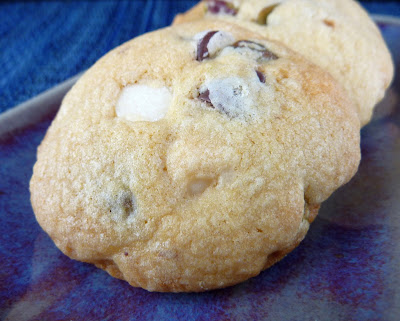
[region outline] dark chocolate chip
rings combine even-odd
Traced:
[[[199,61],[201,61],[209,56],[208,48],[208,44],[210,40],[218,31],[209,31],[204,37],[198,41],[197,48],[197,55],[196,59]]]
[[[265,46],[264,46],[261,44],[248,40],[240,40],[231,45],[235,48],[247,48],[253,50],[262,52],[262,51],[266,50]]]
[[[119,194],[115,195],[109,199],[109,212],[116,220],[122,219],[126,219],[130,216],[135,214],[136,210],[135,198],[131,192],[127,188],[126,190],[122,190]]]
[[[273,53],[267,49],[266,49],[263,54],[263,58],[265,58],[267,60],[274,60],[278,59],[278,56]]]
[[[266,79],[265,76],[261,71],[257,70],[256,69],[256,73],[261,83],[265,83]]]
[[[200,100],[205,102],[211,105],[212,108],[214,108],[214,107],[210,99],[209,95],[210,93],[208,89],[207,88],[204,92],[200,92],[198,97]]]
[[[132,200],[132,196],[130,195],[128,195],[124,197],[122,201],[122,205],[124,209],[126,214],[128,214],[134,211],[134,207],[135,205]]]
[[[238,11],[232,3],[228,1],[218,0],[206,0],[207,9],[209,13],[216,14],[221,14],[232,15],[232,16],[236,15]]]
[[[264,60],[274,60],[278,59],[278,56],[277,56],[266,48],[265,46],[256,42],[247,40],[240,40],[233,44],[234,49],[235,48],[246,48],[262,53],[262,58],[264,58]]]
[[[325,19],[324,18],[323,23],[327,26],[333,28],[335,27],[335,22],[333,20]]]
[[[270,13],[279,5],[277,4],[275,4],[264,8],[260,11],[256,20],[257,23],[262,25],[266,25],[267,23],[267,18]]]

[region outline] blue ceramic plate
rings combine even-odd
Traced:
[[[258,276],[241,284],[221,290],[197,294],[174,294],[152,293],[129,286],[126,282],[112,278],[105,272],[91,265],[71,260],[60,252],[38,225],[32,212],[28,187],[37,148],[55,114],[54,102],[72,83],[67,83],[62,87],[26,104],[16,112],[0,116],[2,122],[0,140],[0,320],[259,320],[263,319],[278,320],[400,320],[400,79],[398,74],[385,99],[377,108],[373,121],[362,130],[362,161],[357,175],[323,204],[321,211],[301,245],[283,260]],[[397,67],[400,67],[400,21],[387,17],[375,17],[391,50]],[[53,94],[53,107],[41,104]]]

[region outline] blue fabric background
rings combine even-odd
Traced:
[[[94,62],[111,49],[128,40],[142,33],[169,25],[176,13],[185,11],[195,4],[198,0],[154,0],[106,1],[62,1],[40,2],[0,2],[0,113],[46,90],[81,71],[90,67]],[[370,13],[376,13],[400,16],[400,2],[361,2]]]

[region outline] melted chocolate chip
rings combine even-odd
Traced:
[[[232,16],[236,15],[238,11],[231,2],[227,1],[219,0],[206,0],[207,9],[209,13],[216,14],[221,14],[232,15]]]
[[[266,25],[267,23],[267,18],[270,13],[279,5],[277,4],[275,4],[264,8],[260,11],[256,20],[257,23],[262,25]]]
[[[261,71],[257,70],[256,69],[256,73],[261,83],[265,83],[266,79],[265,76]]]
[[[211,103],[210,96],[209,98],[210,93],[208,89],[207,88],[204,92],[200,92],[198,97],[200,100],[205,102],[211,105],[212,108],[214,108],[213,104]]]
[[[274,60],[278,59],[278,56],[277,56],[266,48],[266,47],[259,43],[247,40],[240,40],[233,44],[234,49],[235,48],[246,48],[262,53],[262,58],[264,58],[264,60]]]
[[[210,31],[201,39],[199,41],[197,45],[197,55],[196,60],[201,61],[209,56],[208,47],[207,47],[210,40],[218,31]]]

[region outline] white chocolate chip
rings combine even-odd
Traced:
[[[212,184],[213,180],[210,178],[195,178],[189,183],[188,188],[188,194],[192,196],[197,195],[202,193]]]
[[[116,113],[118,117],[121,117],[131,121],[157,121],[165,117],[171,102],[172,95],[168,88],[164,87],[160,87],[158,88],[145,85],[132,85],[124,88],[116,105]]]

